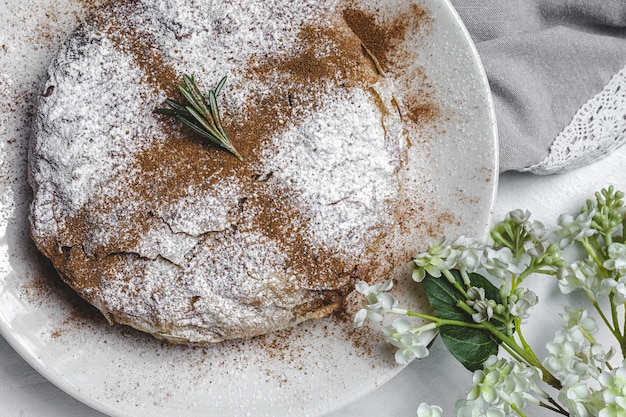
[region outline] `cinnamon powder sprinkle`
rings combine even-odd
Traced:
[[[415,24],[419,25],[427,22],[430,18],[428,12],[416,4],[412,4],[409,10],[396,17],[392,22],[386,23],[379,23],[375,16],[357,8],[346,8],[343,12],[343,17],[348,25],[360,39],[364,46],[376,57],[382,68],[386,71],[391,70],[395,65],[390,56],[394,53],[394,49],[400,42],[404,40],[408,28]]]

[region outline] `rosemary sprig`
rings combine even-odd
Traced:
[[[231,143],[223,127],[217,101],[217,97],[226,81],[226,77],[222,78],[215,89],[209,91],[208,96],[203,96],[196,83],[194,75],[189,76],[185,74],[183,77],[184,85],[178,85],[178,89],[189,104],[182,104],[170,99],[164,102],[172,108],[157,108],[155,112],[174,116],[197,133],[215,145],[221,147],[230,152],[242,162],[242,157]]]

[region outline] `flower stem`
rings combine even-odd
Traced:
[[[469,297],[465,289],[457,282],[456,278],[452,275],[450,271],[446,269],[445,269],[441,271],[442,273],[453,286],[462,294],[465,299],[469,299]]]
[[[565,416],[569,416],[569,413],[553,399],[550,396],[548,399],[549,404],[542,402],[539,403],[540,406],[550,410],[554,412]]]
[[[623,324],[624,326],[622,334],[625,335],[625,340],[626,338],[626,308],[624,311]],[[622,356],[626,358],[625,350],[626,346],[623,346],[621,343],[620,346],[622,349]]]
[[[471,286],[471,284],[469,276],[465,268],[460,268],[459,271],[465,285],[469,287]]]
[[[617,308],[613,300],[613,294],[610,294],[609,297],[611,306],[612,324],[609,320],[597,302],[595,300],[592,304],[596,310],[603,321],[607,328],[615,338],[619,344],[622,352],[622,356],[626,356],[626,337],[620,332],[619,328],[619,324]],[[625,334],[626,332],[626,316],[625,318]]]
[[[619,340],[619,333],[612,327],[611,323],[606,316],[601,308],[597,302],[598,301],[593,301],[593,303],[592,304],[607,327],[615,337]]]
[[[490,322],[486,321],[479,324],[456,320],[443,319],[433,316],[409,310],[406,316],[412,316],[428,320],[435,323],[438,328],[447,325],[451,325],[469,328],[480,329],[486,330],[499,339],[505,344],[504,348],[511,353],[517,355],[517,359],[541,370],[545,382],[557,389],[561,389],[561,384],[559,380],[550,373],[541,363],[527,343],[523,342],[524,347],[519,346],[513,337],[506,335]]]
[[[540,274],[553,276],[557,275],[557,271],[553,270],[536,270],[535,273]]]
[[[502,332],[491,323],[489,322],[481,323],[482,327],[498,338],[518,355],[529,365],[540,369],[543,375],[543,380],[550,385],[557,389],[561,388],[561,382],[544,367],[531,349],[527,351],[527,350],[519,346],[513,337],[507,335]]]
[[[534,355],[534,353],[531,347],[527,342],[523,335],[521,327],[521,321],[520,319],[516,319],[514,320],[516,331],[516,333],[521,343],[524,350]]]
[[[411,316],[420,318],[425,319],[431,321],[435,323],[437,327],[439,327],[447,325],[451,325],[471,328],[480,329],[483,327],[479,324],[471,323],[463,321],[457,320],[442,319],[437,317],[409,310],[406,313],[407,316]]]
[[[599,257],[597,251],[592,246],[587,237],[585,237],[579,241],[581,242],[581,243],[589,255],[597,266],[600,271],[606,276],[606,270],[604,269],[603,262]]]
[[[521,363],[523,363],[525,362],[524,358],[523,358],[520,356],[511,348],[506,344],[501,344],[502,348],[506,350],[509,355],[515,360]]]
[[[516,289],[517,286],[522,283],[527,276],[535,272],[535,268],[533,264],[534,260],[534,258],[532,262],[531,260],[531,265],[528,266],[517,278],[515,287],[512,289]]]
[[[520,408],[515,404],[510,404],[510,407],[521,417],[526,417],[526,416]]]
[[[611,314],[613,323],[613,327],[615,331],[614,333],[618,339],[621,345],[623,341],[623,336],[620,332],[620,326],[618,316],[617,307],[614,301],[614,295],[612,292],[609,296],[611,310]]]

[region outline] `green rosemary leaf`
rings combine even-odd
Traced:
[[[223,86],[225,85],[227,77],[226,76],[222,78],[218,84],[215,90],[215,95],[218,96]]]
[[[184,112],[185,110],[185,106],[182,104],[169,99],[167,99],[166,102],[169,106],[178,111]]]
[[[181,116],[177,116],[178,120],[179,120],[190,128],[195,132],[211,142],[214,145],[227,149],[224,144],[219,141],[214,135],[210,134],[191,120]]]
[[[218,110],[217,103],[216,95],[211,91],[210,93],[209,91],[209,105],[211,112],[211,116],[212,120],[217,121],[221,120],[220,119],[220,115]],[[217,129],[223,134],[225,133],[218,127],[220,126],[216,126]]]
[[[198,123],[205,129],[206,133],[213,137],[218,141],[220,137],[220,133],[205,119],[203,115],[199,114],[195,108],[187,107],[187,111],[191,114],[197,123]]]
[[[167,99],[166,102],[171,108],[158,108],[154,110],[157,112],[163,114],[177,116],[183,116],[187,114],[186,107],[172,100]]]
[[[168,115],[177,116],[178,114],[178,112],[176,110],[163,108],[158,108],[154,110],[159,113]]]
[[[186,74],[183,77],[183,84],[178,84],[178,89],[182,95],[189,104],[187,105],[168,99],[164,102],[170,107],[169,109],[157,108],[155,112],[174,116],[196,133],[200,135],[211,143],[227,150],[240,160],[244,160],[230,141],[223,127],[217,101],[217,97],[225,84],[226,77],[222,78],[214,90],[210,90],[206,98],[200,91],[195,80],[194,74],[190,76]]]
[[[188,100],[196,110],[206,118],[207,118],[207,121],[212,122],[210,114],[211,113],[210,106],[208,106],[206,101],[201,93],[198,88],[193,75],[190,77],[185,75],[184,80],[186,87],[185,91],[188,95]],[[214,104],[217,106],[217,103]]]

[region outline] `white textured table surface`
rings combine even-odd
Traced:
[[[527,174],[508,173],[501,176],[493,214],[495,219],[501,219],[508,211],[518,208],[529,209],[534,218],[543,222],[548,226],[554,226],[556,218],[562,212],[576,212],[585,200],[598,190],[611,184],[622,190],[626,190],[626,178],[623,174],[623,168],[626,164],[626,148],[621,148],[609,157],[592,165],[570,173],[546,177],[539,177]],[[377,417],[414,416],[418,404],[423,401],[442,405],[450,416],[454,399],[463,395],[471,382],[471,376],[447,354],[438,339],[432,347],[430,356],[423,360],[414,362],[392,380],[361,400],[331,414],[327,417]],[[4,339],[0,338],[0,417],[104,417],[100,413],[75,400],[48,382],[19,357]],[[535,282],[533,288],[543,298],[528,325],[530,329],[542,329],[530,331],[530,343],[543,346],[561,325],[556,314],[541,314],[555,303],[560,304],[562,300],[555,293],[555,283],[549,279]],[[531,415],[540,416],[539,411]]]

